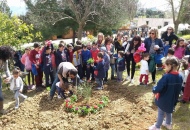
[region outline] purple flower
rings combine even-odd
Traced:
[[[85,107],[90,108],[90,106],[88,105]]]
[[[84,113],[84,110],[80,111],[83,113]]]
[[[78,108],[76,108],[76,111],[78,111]]]

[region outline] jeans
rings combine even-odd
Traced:
[[[164,113],[166,116],[166,124],[170,125],[172,121],[172,113],[167,113],[163,111],[158,107],[158,115],[156,125],[157,128],[160,128],[162,124],[164,117]]]
[[[2,87],[2,80],[0,76],[0,101],[4,101],[3,100]]]
[[[82,73],[83,69],[82,71],[82,65],[78,65],[77,68],[78,66],[78,74],[81,80],[83,77],[83,71]]]
[[[66,91],[60,88],[61,87],[56,86],[58,93],[58,95],[62,96],[65,100],[66,99],[65,92]],[[72,96],[73,94],[73,92],[71,91],[69,91]]]
[[[123,71],[117,71],[117,80],[122,81],[123,80],[122,76],[123,78]]]
[[[111,76],[114,77],[115,69],[115,64],[110,64],[111,68]]]
[[[105,71],[105,76],[104,81],[107,81],[108,77],[108,71],[109,70]]]
[[[95,79],[94,76],[94,68],[92,67],[90,67],[90,69],[92,77],[91,79],[94,80]],[[97,63],[94,63],[94,66],[97,66]]]
[[[98,85],[98,87],[103,88],[103,79],[95,78],[96,82]]]
[[[19,96],[23,98],[25,98],[25,94],[24,96],[23,94],[18,91],[20,90],[14,90],[13,92],[15,93],[14,97],[16,101],[16,107],[19,107]]]
[[[46,87],[50,86],[49,80],[49,76],[51,80],[51,84],[54,80],[53,70],[52,72],[48,72],[50,73],[48,74],[44,72],[45,76]]]
[[[90,78],[90,65],[86,64],[88,63],[83,63],[83,76],[86,76],[86,79],[89,80]]]
[[[58,73],[57,73],[55,77],[54,81],[51,87],[50,94],[51,97],[53,97],[55,93],[56,89],[56,83],[59,82]]]

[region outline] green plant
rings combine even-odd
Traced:
[[[81,83],[78,87],[77,91],[77,95],[82,97],[88,101],[90,98],[92,94],[92,87],[93,87],[91,83],[85,82]]]
[[[93,64],[94,62],[94,61],[91,57],[88,61],[87,59],[87,63],[89,64]]]

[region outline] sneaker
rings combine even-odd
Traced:
[[[172,125],[166,124],[166,123],[165,119],[162,124],[162,125],[168,129],[169,130],[173,129],[172,128]]]
[[[97,87],[96,90],[102,90],[104,88],[100,87]]]
[[[160,130],[160,128],[156,128],[156,127],[157,126],[153,125],[149,127],[149,130]]]
[[[61,99],[62,98],[59,94],[58,97],[58,99]]]
[[[130,76],[129,76],[125,79],[128,81],[130,81]]]
[[[134,84],[134,79],[131,79],[131,83]]]
[[[141,86],[145,85],[145,84],[141,82],[139,85]]]
[[[153,80],[153,83],[156,84],[156,80]]]
[[[16,110],[20,107],[16,106],[15,109]]]
[[[8,112],[7,111],[6,112],[3,108],[1,111],[0,109],[0,115],[4,115]]]
[[[26,100],[28,97],[29,96],[24,96],[24,100]]]

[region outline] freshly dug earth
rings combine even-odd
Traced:
[[[157,113],[156,108],[152,103],[152,99],[151,87],[130,86],[126,83],[122,85],[122,84],[117,83],[117,85],[112,81],[105,85],[105,90],[99,91],[93,90],[93,95],[91,99],[90,104],[92,104],[101,98],[102,95],[108,96],[110,101],[107,107],[104,108],[96,114],[92,114],[84,117],[81,117],[73,113],[69,113],[65,112],[64,104],[64,100],[58,100],[56,95],[52,101],[47,100],[48,95],[48,91],[44,90],[43,92],[35,94],[33,97],[30,97],[19,106],[21,107],[17,110],[10,109],[10,112],[6,115],[2,116],[0,122],[0,127],[2,127],[2,130],[27,130],[31,129],[38,130],[62,130],[60,129],[69,130],[102,130],[106,129],[115,130],[144,130],[146,129],[155,122]],[[136,90],[141,90],[141,88],[143,92],[137,93]],[[147,89],[150,90],[148,93]],[[143,91],[145,89],[146,91]],[[11,106],[14,107],[14,105]]]

